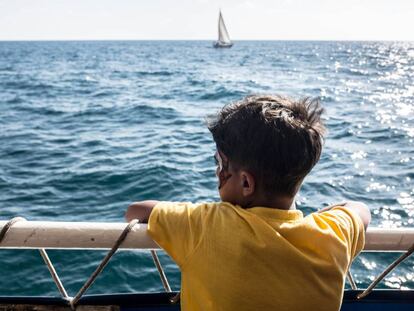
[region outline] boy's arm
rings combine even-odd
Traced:
[[[199,243],[203,235],[203,230],[202,213],[206,208],[206,204],[194,204],[187,202],[168,202],[148,201],[134,202],[129,206],[125,214],[125,220],[130,221],[133,219],[138,219],[140,223],[148,223],[147,232],[152,239],[171,256],[174,261],[181,267]]]
[[[344,202],[332,205],[322,209],[318,212],[324,212],[329,210],[336,206],[341,206],[348,209],[353,211],[354,213],[358,214],[363,223],[365,232],[371,220],[371,213],[368,207],[364,203],[355,201],[347,201],[349,202]]]
[[[125,219],[129,222],[133,219],[138,219],[140,223],[148,223],[149,218],[152,211],[154,207],[160,201],[152,200],[148,200],[146,201],[134,202],[128,207],[126,212],[125,215]]]

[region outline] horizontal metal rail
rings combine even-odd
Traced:
[[[36,249],[40,248],[53,249],[110,249],[123,231],[126,225],[125,223],[68,222],[30,221],[19,221],[12,226],[1,243],[0,248],[23,248]],[[392,229],[376,228],[369,228],[366,234],[366,238],[365,251],[384,251],[401,252],[406,251],[414,244],[414,228],[396,228]],[[136,224],[121,246],[121,249],[158,249],[159,247],[151,238],[147,233],[147,224]],[[0,231],[6,225],[7,221],[0,221]]]
[[[35,249],[39,248],[52,249],[110,249],[123,231],[127,224],[125,223],[107,223],[85,222],[61,222],[39,221],[19,221],[12,226],[1,243],[0,248],[24,248]],[[120,249],[158,249],[159,247],[147,234],[147,224],[136,224],[132,229],[123,243]],[[0,221],[0,231],[6,225],[7,221]]]

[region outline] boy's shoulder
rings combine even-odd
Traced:
[[[207,214],[223,214],[228,213],[237,209],[242,209],[238,206],[227,202],[182,202],[164,201],[160,201],[154,208],[152,212],[153,215],[160,215],[170,217],[184,217],[193,218],[205,216]]]
[[[313,213],[305,217],[307,223],[310,224],[323,235],[335,240],[346,247],[351,258],[353,258],[363,249],[365,242],[365,231],[364,224],[360,216],[354,211],[343,206],[334,206],[328,210],[320,212]]]

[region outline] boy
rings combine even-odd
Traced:
[[[224,107],[208,126],[218,149],[215,154],[219,192],[222,202],[197,204],[149,201],[135,203],[128,207],[126,220],[137,218],[142,222],[148,222],[148,231],[151,237],[171,256],[181,269],[181,310],[338,310],[341,303],[346,273],[353,259],[364,247],[364,232],[370,221],[370,212],[364,204],[356,202],[341,203],[305,217],[295,208],[294,199],[305,177],[317,162],[321,154],[324,129],[320,119],[322,109],[317,101],[305,99],[299,102],[277,96],[250,96],[241,101]]]

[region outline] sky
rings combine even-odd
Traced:
[[[401,40],[414,41],[414,0],[191,0],[8,0],[0,0],[0,40],[187,40],[215,40],[217,36],[217,23],[219,8],[222,11],[231,39],[236,40]]]

